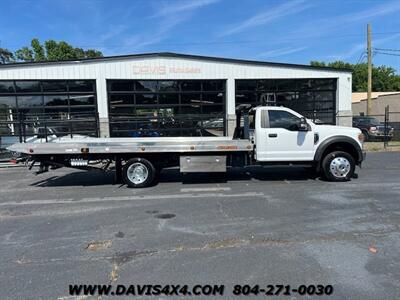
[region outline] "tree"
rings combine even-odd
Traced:
[[[34,54],[34,60],[37,61],[42,61],[46,60],[45,52],[44,51],[43,47],[40,43],[38,39],[34,38],[31,42],[31,46],[33,50]]]
[[[3,64],[11,62],[14,60],[14,56],[12,52],[5,48],[0,48],[0,64]]]
[[[22,48],[16,51],[15,54],[15,58],[19,61],[33,61],[34,59],[34,53],[30,48],[26,47],[22,47]]]
[[[95,50],[93,49],[89,49],[85,51],[84,54],[86,58],[92,58],[101,57],[103,56],[101,51]]]
[[[46,40],[42,45],[37,38],[33,38],[31,42],[31,47],[23,47],[15,52],[15,58],[19,61],[29,62],[32,61],[58,61],[75,59],[94,58],[103,56],[102,52],[97,50],[91,49],[85,50],[81,48],[76,48],[64,41],[58,42],[54,40]],[[9,63],[9,60],[4,61]]]
[[[353,64],[341,61],[337,61],[328,63],[316,61],[311,61],[310,64],[314,66],[338,68],[343,68],[351,70],[353,74],[352,83],[352,88],[353,92],[367,92],[367,63],[357,64]],[[392,67],[382,65],[377,67],[373,66],[372,73],[372,91],[400,91],[400,77]]]

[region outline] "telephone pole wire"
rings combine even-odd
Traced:
[[[372,50],[371,43],[372,45],[371,30],[371,26],[369,23],[367,26],[367,47],[368,67],[368,73],[367,94],[367,115],[370,115],[372,112],[372,96],[371,98],[372,92]]]

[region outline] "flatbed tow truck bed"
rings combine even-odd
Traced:
[[[7,148],[12,151],[33,155],[82,154],[80,153],[101,154],[138,153],[164,153],[168,152],[173,153],[220,152],[229,152],[252,151],[254,146],[248,139],[233,139],[229,137],[161,137],[129,138],[57,138],[47,142],[43,142],[27,143],[18,143]]]

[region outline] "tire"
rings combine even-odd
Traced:
[[[141,188],[150,186],[153,182],[156,174],[156,170],[154,166],[151,162],[146,159],[142,158],[132,158],[126,162],[122,169],[122,174],[123,180],[129,187],[134,188]]]
[[[353,157],[349,153],[341,151],[335,151],[330,153],[325,156],[322,162],[322,168],[325,178],[330,181],[340,182],[343,181],[349,181],[354,175],[356,165]]]

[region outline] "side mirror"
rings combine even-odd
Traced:
[[[305,117],[302,117],[300,120],[300,122],[298,126],[298,131],[307,131],[309,130],[309,126],[307,122]]]

